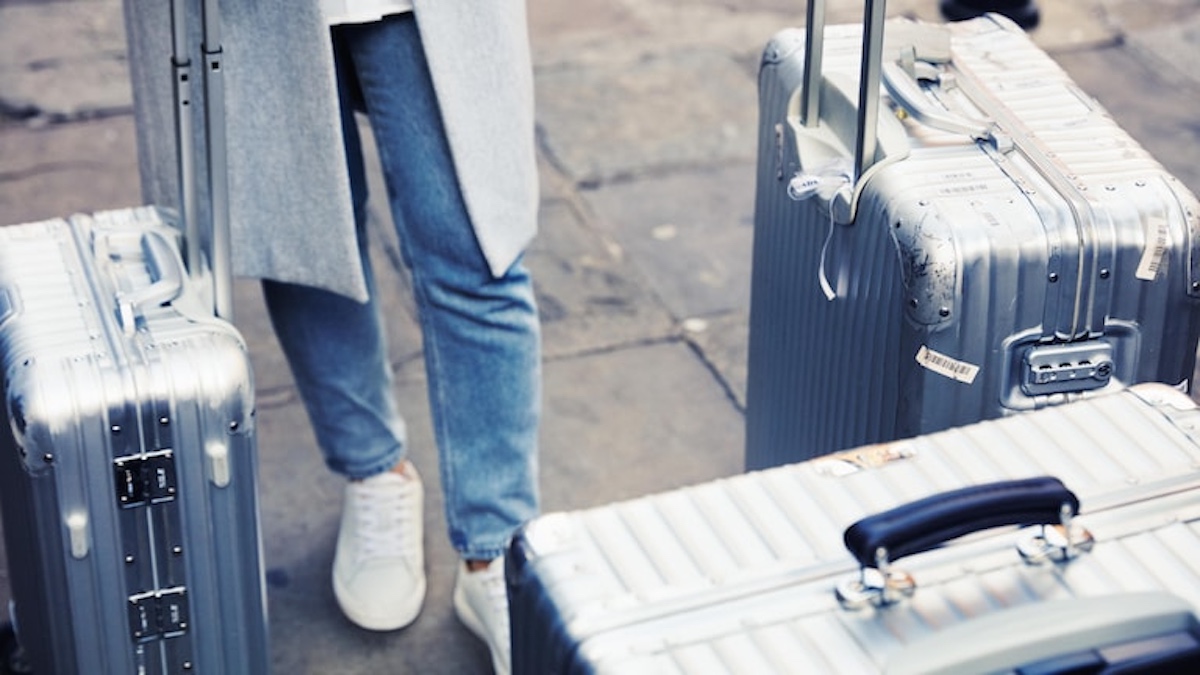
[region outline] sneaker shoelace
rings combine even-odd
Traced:
[[[394,481],[380,484],[364,483],[357,485],[352,492],[354,502],[355,528],[357,536],[357,556],[360,562],[373,559],[401,557],[407,559],[414,557],[413,517],[417,510],[410,507],[409,502],[413,497],[414,487],[411,479],[398,483]]]

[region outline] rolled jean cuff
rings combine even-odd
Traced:
[[[477,548],[470,551],[459,551],[460,558],[465,561],[491,561],[505,555],[508,547],[506,545],[499,548]]]
[[[406,458],[400,446],[393,446],[392,451],[369,463],[352,466],[328,457],[326,459],[326,465],[330,470],[351,480],[363,480],[387,472]]]

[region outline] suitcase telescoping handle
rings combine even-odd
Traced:
[[[991,528],[1013,525],[1056,525],[1078,514],[1079,500],[1057,477],[1038,477],[978,485],[930,496],[862,519],[850,526],[844,533],[845,546],[863,567],[874,568],[903,557],[927,551],[958,537]]]
[[[201,0],[202,29],[201,50],[203,74],[200,82],[204,89],[204,131],[209,202],[208,207],[208,227],[203,227],[199,217],[199,193],[196,172],[196,154],[191,113],[192,97],[192,57],[189,52],[185,0],[171,0],[172,58],[175,130],[178,153],[181,214],[184,222],[186,262],[190,277],[201,279],[211,271],[213,311],[218,317],[232,319],[232,282],[228,198],[227,149],[225,122],[225,96],[220,21],[217,0]]]
[[[921,91],[917,73],[909,73],[897,62],[883,62],[886,15],[886,0],[864,0],[863,37],[855,131],[851,185],[856,185],[876,161],[879,129],[880,85],[884,86],[894,102],[915,119],[928,126],[953,133],[961,133],[973,139],[986,141],[1006,152],[1012,141],[998,135],[993,121],[967,117],[936,108]],[[802,75],[803,96],[800,102],[800,121],[803,126],[811,128],[820,126],[820,106],[825,18],[825,0],[810,0],[807,9],[805,58]],[[925,47],[932,48],[939,58],[949,58],[949,33],[938,32],[939,39],[944,36],[945,44],[938,40]],[[921,38],[928,42],[933,31],[925,31]],[[915,45],[911,49],[914,54],[919,51]]]
[[[865,0],[862,54],[858,96],[857,117],[852,184],[857,182],[870,167],[876,155],[878,118],[886,5],[886,0]],[[803,96],[801,101],[800,120],[805,127],[816,127],[819,122],[825,19],[825,0],[809,0],[806,21],[806,43],[802,78]]]

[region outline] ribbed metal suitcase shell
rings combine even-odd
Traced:
[[[0,491],[18,637],[37,673],[266,673],[269,668],[255,452],[254,387],[245,345],[232,324],[212,317],[177,258],[175,222],[157,208],[145,207],[0,228],[0,375],[4,393],[0,448]],[[121,301],[172,279],[183,286],[140,307]],[[147,237],[162,237],[167,260],[143,253]]]
[[[907,119],[900,123],[912,149],[904,160],[877,167],[865,182],[853,224],[834,224],[827,204],[788,197],[789,181],[804,168],[798,149],[806,132],[796,119],[803,67],[804,32],[783,30],[767,46],[760,72],[760,131],[748,358],[747,467],[764,468],[862,444],[907,437],[1066,401],[1138,382],[1186,383],[1191,379],[1200,327],[1200,207],[1193,195],[1157,163],[1020,30],[999,16],[948,24],[956,88],[943,91],[940,99],[976,118],[993,116],[1002,133],[1018,140],[1018,149],[1005,151]],[[862,26],[831,26],[825,32],[824,76],[857,87]],[[1019,147],[1037,153],[1070,194],[1065,198]],[[897,125],[897,105],[882,94],[880,129]],[[986,111],[961,94],[968,82],[994,101]],[[821,286],[822,273],[836,297],[828,299]]]
[[[808,461],[590,509],[542,515],[517,534],[507,561],[514,673],[861,673],[881,671],[911,644],[1001,610],[1068,598],[1104,597],[1140,591],[1173,593],[1200,610],[1200,410],[1188,396],[1164,385],[1146,384],[1077,402],[885,444],[867,446]],[[896,563],[911,572],[918,586],[913,597],[887,609],[842,610],[833,594],[836,583],[857,577],[859,566],[842,544],[844,529],[861,518],[918,499],[968,486],[1047,475],[1057,477],[1078,496],[1081,506],[1075,522],[1089,528],[1097,540],[1093,550],[1065,563],[1025,564],[1011,547],[1026,532],[1002,527]]]

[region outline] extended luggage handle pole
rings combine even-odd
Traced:
[[[202,41],[204,102],[204,135],[206,142],[207,185],[209,192],[209,226],[206,231],[201,226],[198,214],[198,195],[195,171],[196,157],[192,119],[192,60],[188,50],[185,0],[171,0],[172,57],[174,110],[181,210],[185,233],[186,264],[190,275],[198,280],[207,266],[211,266],[212,310],[217,317],[232,319],[232,280],[228,206],[227,145],[224,118],[225,103],[221,38],[217,0],[202,0]]]
[[[210,193],[211,228],[209,246],[209,258],[213,274],[214,311],[217,316],[232,320],[232,282],[228,187],[228,165],[225,117],[225,85],[223,75],[223,57],[218,0],[203,0],[203,29],[202,48],[204,57],[205,103],[205,122],[206,126],[208,182]]]
[[[877,146],[877,133],[880,85],[882,65],[882,51],[886,10],[886,0],[867,0],[864,12],[864,36],[860,77],[858,116],[858,130],[855,152],[855,168],[854,179],[858,180],[874,162]]]
[[[180,209],[185,231],[185,260],[188,270],[194,275],[202,263],[200,250],[197,245],[199,238],[199,223],[196,215],[195,164],[192,117],[190,113],[191,107],[191,59],[187,49],[186,10],[183,0],[171,0],[172,55],[171,60],[173,79],[173,110],[178,164],[177,168],[180,194]]]
[[[806,43],[803,68],[803,95],[800,118],[803,126],[811,128],[818,126],[820,115],[820,81],[823,64],[823,56],[825,16],[825,0],[809,0],[807,7],[806,30]]]
[[[857,182],[874,162],[877,148],[877,133],[879,98],[879,89],[881,82],[883,36],[886,13],[886,0],[865,0],[863,24],[863,41],[858,102],[853,181]],[[807,127],[816,127],[819,123],[825,16],[825,0],[809,0],[807,12],[805,59],[803,73],[803,98],[801,102],[801,123]]]

